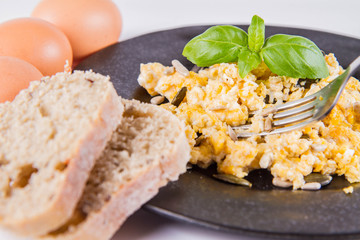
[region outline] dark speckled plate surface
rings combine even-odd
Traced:
[[[293,191],[274,188],[271,184],[271,175],[266,171],[254,171],[247,177],[255,186],[251,189],[232,185],[221,182],[210,176],[216,170],[212,168],[205,170],[194,168],[181,176],[179,180],[161,189],[159,194],[148,203],[145,208],[173,218],[218,229],[234,231],[247,236],[294,239],[360,239],[360,186],[354,185],[354,194],[346,195],[341,189],[349,185],[342,177],[336,177],[330,185],[319,191]],[[119,94],[127,99],[135,98],[146,102],[150,99],[145,90],[138,86],[137,81],[140,63],[159,62],[168,66],[174,58],[184,63],[189,69],[193,66],[181,54],[183,47],[190,39],[206,30],[209,26],[194,26],[153,33],[134,38],[111,46],[91,56],[78,65],[77,69],[92,69],[97,72],[110,76]],[[329,33],[302,29],[267,26],[266,30],[267,36],[278,33],[302,35],[311,39],[326,53],[333,52],[342,66],[346,66],[360,54],[360,39],[352,38]],[[248,26],[239,26],[246,30]]]

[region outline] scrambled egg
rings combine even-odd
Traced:
[[[313,172],[328,174],[344,175],[349,182],[360,182],[360,82],[354,78],[350,79],[338,103],[329,115],[323,120],[308,126],[303,129],[281,134],[269,135],[265,137],[254,136],[246,139],[232,140],[228,126],[236,126],[251,123],[251,131],[264,131],[264,119],[260,117],[250,117],[249,113],[269,107],[298,99],[316,92],[325,86],[343,72],[334,55],[330,54],[325,57],[330,74],[327,78],[315,81],[310,86],[308,80],[276,76],[263,63],[244,78],[239,77],[237,64],[227,63],[217,64],[202,70],[197,73],[191,72],[187,75],[177,72],[173,67],[167,67],[157,63],[142,64],[138,82],[152,95],[162,95],[171,101],[182,87],[187,86],[187,94],[178,108],[168,102],[160,106],[169,110],[186,123],[186,131],[189,143],[192,147],[191,162],[205,168],[216,161],[219,172],[234,175],[241,178],[246,176],[252,169],[267,168],[275,178],[292,183],[294,189],[300,188],[305,184],[304,177]]]

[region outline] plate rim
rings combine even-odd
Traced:
[[[152,212],[156,212],[158,214],[175,219],[180,220],[184,219],[185,222],[190,222],[199,225],[211,228],[218,230],[224,230],[240,232],[245,235],[251,235],[255,234],[255,236],[267,237],[267,235],[275,236],[280,238],[289,237],[294,237],[298,236],[301,238],[293,238],[296,239],[302,239],[306,236],[312,237],[316,236],[318,237],[325,236],[327,240],[328,238],[335,235],[332,233],[328,235],[314,234],[306,234],[290,233],[286,233],[266,232],[268,231],[260,232],[254,230],[240,229],[236,228],[234,229],[228,226],[212,224],[201,220],[197,220],[177,213],[171,212],[165,209],[159,210],[161,209],[152,205],[148,203],[142,207]],[[191,28],[197,28],[202,27],[204,28],[214,26],[213,24],[205,25],[192,25],[173,28],[155,31],[136,36],[116,43],[108,47],[120,44],[122,44],[147,36],[159,34],[166,32],[175,30],[179,31]],[[296,31],[304,31],[316,33],[322,33],[355,40],[360,42],[360,38],[355,37],[323,30],[304,28],[294,26],[268,25],[266,26],[276,28],[290,29]],[[359,233],[355,233],[335,234],[337,238],[338,237],[346,237],[346,239],[350,239],[359,238],[360,234],[360,228]],[[235,26],[245,27],[250,25],[246,24],[235,24]],[[167,211],[170,214],[163,214]]]
[[[238,228],[234,228],[227,226],[223,225],[215,224],[201,220],[188,217],[180,213],[176,213],[147,203],[140,208],[149,212],[177,221],[187,224],[194,224],[194,226],[198,226],[206,228],[217,231],[223,231],[221,232],[240,234],[247,237],[254,238],[275,239],[273,238],[284,240],[282,239],[293,240],[314,240],[315,237],[318,240],[338,240],[341,236],[341,240],[359,240],[360,236],[360,232],[353,234],[312,234],[288,233],[284,233],[263,231],[259,231],[247,230]]]
[[[151,32],[148,32],[134,36],[131,37],[123,40],[121,40],[111,45],[104,48],[104,49],[108,47],[119,44],[142,37],[149,35],[165,32],[174,30],[178,30],[195,27],[210,27],[220,25],[225,25],[242,26],[249,27],[249,23],[225,23],[221,24],[203,24],[187,25],[177,26],[173,28],[169,28],[156,30]],[[319,28],[310,28],[292,25],[270,24],[266,24],[265,27],[265,34],[266,32],[266,27],[277,28],[282,28],[296,30],[301,30],[310,31],[328,34],[360,40],[360,36],[353,35]],[[102,49],[98,51],[102,51],[103,49]]]

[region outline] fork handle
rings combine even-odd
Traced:
[[[341,93],[345,87],[350,78],[351,75],[357,70],[360,65],[360,56],[358,56],[355,60],[351,62],[351,63],[342,74],[333,80],[329,85],[337,89],[337,94],[336,99],[338,99]],[[334,101],[337,102],[337,100]]]
[[[349,67],[349,75],[352,75],[357,69],[360,65],[360,56],[359,56],[349,65],[348,69]]]

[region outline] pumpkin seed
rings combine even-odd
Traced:
[[[188,87],[182,87],[177,93],[171,102],[171,104],[175,105],[177,107],[179,106],[185,97],[186,96],[187,88]]]
[[[232,183],[232,184],[244,186],[251,187],[252,185],[249,181],[243,178],[240,178],[236,176],[228,174],[224,174],[218,173],[220,174],[213,174],[213,177],[216,178],[225,182]]]
[[[304,134],[299,138],[302,139],[310,139],[310,135],[306,134]]]
[[[193,72],[198,73],[199,71],[203,69],[203,68],[196,65],[194,65],[191,70]]]
[[[198,146],[203,142],[201,141],[205,140],[205,136],[202,135],[198,137],[195,139],[195,145],[193,146]]]
[[[318,173],[312,173],[304,177],[305,182],[308,183],[316,182],[321,184],[321,186],[323,186],[327,185],[331,182],[332,178],[330,175],[325,175]]]
[[[266,104],[270,104],[270,96],[267,94],[264,99],[264,103]]]
[[[297,85],[300,87],[304,87],[306,89],[310,89],[311,85],[313,84],[317,84],[319,81],[319,79],[299,79]]]

